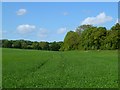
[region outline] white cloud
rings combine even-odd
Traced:
[[[40,28],[38,32],[37,36],[41,38],[46,38],[48,35],[48,30],[44,28]]]
[[[70,13],[67,12],[63,12],[63,15],[66,16]]]
[[[18,15],[23,15],[28,11],[25,9],[20,9],[16,12],[17,14]]]
[[[101,24],[111,21],[112,21],[113,18],[110,16],[108,16],[103,12],[101,13],[95,17],[87,17],[84,21],[83,20],[81,24],[83,25],[84,24],[90,24],[95,25],[98,24],[96,25]]]
[[[36,26],[35,25],[23,24],[24,25],[19,25],[17,28],[17,29],[20,34],[26,34],[31,32],[35,30]]]
[[[59,30],[58,28],[57,34],[63,34],[67,32],[67,29],[65,28],[60,28]]]

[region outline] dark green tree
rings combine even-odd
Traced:
[[[12,47],[15,48],[21,48],[21,41],[20,40],[16,40],[14,41],[13,42]]]
[[[51,51],[59,51],[60,47],[60,44],[59,43],[54,41],[54,42],[51,43],[49,47]]]
[[[49,50],[49,43],[47,42],[39,42],[39,46],[40,46],[42,50]]]
[[[8,40],[3,40],[2,44],[4,44],[2,46],[6,48],[11,48],[12,46],[12,42]]]
[[[40,47],[38,42],[33,42],[32,44],[32,48],[38,50],[40,50],[42,48]]]

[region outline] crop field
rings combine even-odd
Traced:
[[[117,50],[113,50],[93,51],[66,51],[62,52],[52,51],[29,50],[19,49],[9,49],[3,48],[2,65],[3,74],[2,81],[3,88],[117,88],[118,86],[118,54]]]

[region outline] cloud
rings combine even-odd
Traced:
[[[48,35],[48,30],[44,28],[40,28],[38,32],[37,36],[41,38],[46,38]]]
[[[26,14],[27,10],[25,9],[20,9],[16,12],[18,16],[19,15],[23,15]]]
[[[113,18],[110,16],[108,16],[103,12],[101,13],[95,17],[88,17],[83,21],[82,21],[81,25],[86,24],[96,25],[105,23],[111,21],[112,21]]]
[[[22,34],[26,34],[31,32],[35,30],[36,26],[35,25],[23,24],[24,25],[20,25],[17,27],[18,33]]]
[[[58,28],[57,34],[63,34],[67,32],[67,29],[65,28],[60,28],[59,30]]]
[[[63,12],[63,15],[66,16],[70,13],[67,12]]]

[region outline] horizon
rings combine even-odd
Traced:
[[[2,14],[3,18],[2,19],[2,39],[14,40],[25,39],[23,40],[36,41],[45,41],[50,42],[59,41],[63,41],[65,36],[68,31],[75,31],[76,28],[81,25],[86,24],[92,24],[93,26],[102,27],[100,26],[105,27],[108,29],[110,29],[118,20],[118,3],[116,2],[76,2],[71,3],[69,2],[36,2],[32,3],[28,2],[23,2],[19,3],[15,2],[7,3],[9,2],[6,2],[2,3]]]

